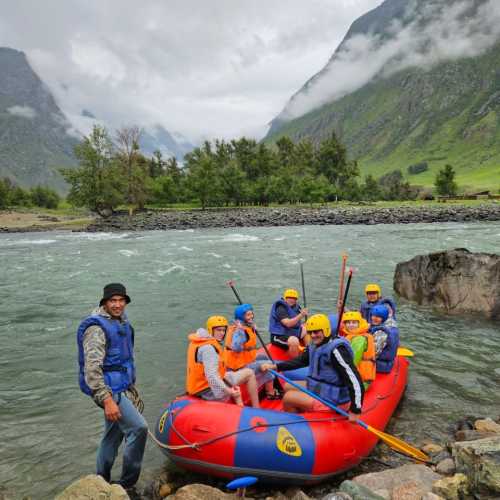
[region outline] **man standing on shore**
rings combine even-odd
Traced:
[[[133,352],[134,342],[134,331],[125,314],[125,309],[130,300],[124,286],[119,283],[113,283],[105,286],[99,306],[92,314],[83,320],[78,329],[77,338],[79,357],[79,383],[82,391],[93,398],[96,404],[104,409],[105,424],[103,437],[97,453],[97,473],[110,483],[112,468],[121,442],[125,439],[122,474],[120,480],[115,482],[127,489],[133,488],[139,477],[147,436],[147,423],[141,415],[143,404],[135,387],[135,369]]]

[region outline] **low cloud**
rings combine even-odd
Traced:
[[[37,114],[35,110],[29,106],[23,106],[15,105],[8,108],[7,107],[7,111],[9,114],[25,118],[31,120],[35,118]]]
[[[59,105],[76,126],[82,109],[88,109],[111,129],[127,123],[136,123],[141,126],[158,123],[170,131],[180,131],[192,141],[216,137],[232,138],[244,134],[260,138],[266,131],[266,125],[280,110],[293,91],[324,65],[354,19],[380,4],[382,0],[255,0],[248,2],[229,0],[152,0],[140,3],[133,0],[51,0],[51,10],[38,0],[19,0],[4,3],[0,20],[0,44],[25,51],[35,70],[55,95]]]
[[[496,0],[488,0],[475,9],[473,0],[462,0],[449,5],[442,2],[410,2],[405,17],[413,20],[405,25],[399,21],[394,21],[389,30],[390,37],[370,34],[353,36],[342,45],[325,69],[316,76],[305,91],[295,95],[288,104],[280,117],[284,119],[293,119],[325,104],[336,100],[359,89],[377,76],[387,77],[401,70],[411,67],[429,68],[441,61],[477,56],[493,46],[500,36],[500,2]]]

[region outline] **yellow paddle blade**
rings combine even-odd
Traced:
[[[399,347],[397,351],[397,355],[400,356],[408,357],[412,357],[414,356],[414,352],[407,348],[403,347]]]
[[[420,450],[397,438],[391,435],[385,433],[370,426],[367,426],[367,429],[374,434],[391,448],[406,455],[416,459],[423,462],[431,462],[430,457]]]

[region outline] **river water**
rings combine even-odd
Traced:
[[[29,494],[38,499],[50,498],[77,477],[94,472],[95,454],[102,429],[102,413],[78,390],[75,333],[79,321],[97,304],[104,284],[114,281],[125,282],[132,300],[127,312],[135,327],[138,386],[146,403],[145,416],[152,427],[163,403],[183,391],[185,363],[186,334],[204,323],[207,316],[214,313],[231,315],[235,302],[226,280],[235,278],[241,297],[255,305],[257,324],[264,330],[271,304],[285,287],[299,287],[299,261],[304,261],[308,302],[312,312],[331,312],[335,303],[341,254],[346,251],[355,271],[349,305],[357,308],[366,282],[380,282],[385,293],[390,295],[395,264],[418,254],[464,246],[472,251],[498,252],[500,240],[500,223],[447,224],[315,226],[148,232],[124,234],[60,232],[0,235],[0,486],[20,497]],[[414,350],[408,390],[398,413],[391,423],[391,432],[414,443],[424,438],[442,439],[456,420],[467,414],[498,416],[500,404],[500,354],[497,348],[498,325],[478,318],[450,317],[400,301],[398,315],[403,345]],[[147,443],[145,470],[162,465],[164,458],[154,444]]]

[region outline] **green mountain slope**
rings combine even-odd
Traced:
[[[73,148],[78,139],[68,133],[71,127],[47,88],[31,68],[24,53],[8,48],[0,48],[0,177],[7,177],[22,186],[27,187],[41,184],[51,186],[63,192],[66,186],[57,169],[62,166],[70,166],[76,163],[73,153]]]
[[[462,188],[500,188],[500,42],[478,56],[439,63],[425,69],[413,68],[400,71],[387,78],[378,76],[357,90],[293,120],[277,118],[265,140],[271,143],[286,134],[296,140],[307,137],[317,141],[325,137],[334,129],[348,148],[350,156],[358,159],[363,174],[370,173],[378,176],[399,167],[412,184],[432,185],[437,171],[448,162],[457,170],[457,181]],[[420,174],[408,176],[407,166],[423,161],[428,162],[429,170]],[[300,92],[307,92],[307,85]]]

